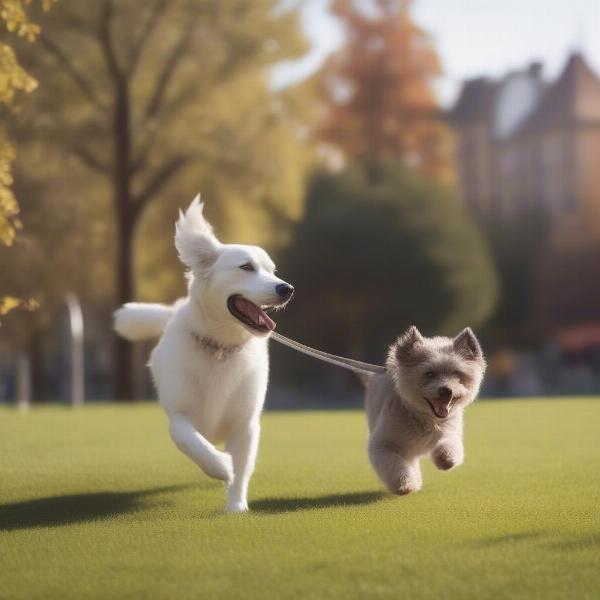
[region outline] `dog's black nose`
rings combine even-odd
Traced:
[[[292,296],[294,292],[294,287],[286,283],[282,283],[277,285],[275,289],[278,295],[283,299],[288,299]]]
[[[438,394],[440,398],[448,398],[452,397],[452,391],[449,387],[445,386],[442,386],[438,388]]]

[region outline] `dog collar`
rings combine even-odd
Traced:
[[[201,336],[195,332],[191,332],[192,336],[198,345],[206,351],[214,356],[218,361],[226,358],[240,350],[243,344],[231,346],[227,346],[220,344],[211,338],[207,337]]]

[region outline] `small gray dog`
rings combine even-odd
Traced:
[[[477,397],[486,366],[480,344],[470,328],[466,328],[453,339],[445,337],[426,338],[413,326],[391,346],[386,363],[387,371],[380,375],[370,375],[361,378],[366,387],[366,408],[369,430],[368,452],[371,463],[382,482],[393,493],[403,495],[419,490],[423,484],[419,462],[422,456],[430,455],[437,469],[450,470],[464,461],[463,434],[463,409]]]

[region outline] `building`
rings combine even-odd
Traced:
[[[538,209],[547,212],[561,239],[576,243],[600,237],[600,78],[594,73],[580,53],[574,53],[569,58],[560,76],[553,82],[544,81],[541,63],[534,63],[524,70],[510,73],[500,80],[481,78],[466,81],[455,105],[448,116],[456,135],[459,182],[466,202],[473,212],[481,217],[512,218],[527,210]]]

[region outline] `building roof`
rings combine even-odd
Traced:
[[[549,86],[537,107],[521,126],[517,133],[532,133],[539,130],[557,126],[596,122],[600,123],[600,80],[592,70],[580,53],[573,53],[569,58],[563,71],[555,83]]]
[[[461,92],[457,101],[453,108],[448,112],[448,116],[451,122],[458,124],[490,119],[493,115],[494,104],[498,83],[484,77],[480,77],[473,79],[467,80],[463,85]]]
[[[591,69],[580,52],[574,52],[568,59],[563,71],[555,82],[547,86],[538,104],[512,135],[528,134],[558,126],[581,124],[600,123],[600,79]],[[458,99],[453,108],[448,113],[449,120],[455,125],[459,125],[494,120],[496,102],[503,85],[510,80],[512,73],[500,80],[496,81],[483,77],[467,80],[464,84]],[[533,63],[523,73],[540,80],[541,74],[540,63]]]

